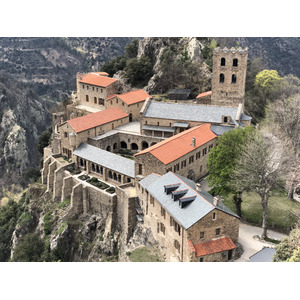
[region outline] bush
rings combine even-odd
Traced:
[[[44,241],[35,233],[29,233],[21,238],[19,243],[17,245],[13,254],[13,258],[12,261],[17,262],[38,262],[42,261],[41,256],[43,254],[44,250]]]
[[[107,189],[106,190],[107,192],[112,194],[115,193],[115,188],[111,186],[112,187],[110,187]]]
[[[45,235],[49,235],[51,233],[52,229],[52,217],[49,211],[44,217],[44,231]]]

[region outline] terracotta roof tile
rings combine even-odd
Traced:
[[[212,91],[208,91],[208,92],[201,93],[195,98],[199,98],[204,97],[210,95],[212,95]]]
[[[152,98],[152,96],[151,96],[143,90],[142,89],[138,89],[140,90],[131,91],[127,93],[121,94],[115,95],[117,94],[111,95],[106,99],[108,100],[112,98],[117,96],[119,98],[123,101],[128,105],[129,105],[144,101],[148,98]]]
[[[117,81],[116,79],[105,76],[102,76],[98,73],[88,73],[81,78],[80,83],[90,84],[93,85],[97,86],[106,87]]]
[[[134,155],[139,155],[147,153],[150,153],[158,159],[165,164],[171,163],[173,161],[192,151],[217,137],[211,130],[211,124],[204,124],[192,128],[167,139],[152,146]],[[192,138],[196,139],[195,147],[191,146],[192,142]]]
[[[196,244],[193,245],[196,251],[196,256],[202,256],[206,255],[220,252],[235,249],[236,247],[232,241],[230,237],[223,237],[218,239],[200,243]]]
[[[117,120],[129,116],[120,109],[116,107],[115,107],[102,111],[101,111],[84,116],[72,119],[67,121],[67,122],[77,133],[86,130]]]

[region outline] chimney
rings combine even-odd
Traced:
[[[196,145],[196,138],[193,137],[192,140],[192,145],[190,146],[195,147]]]
[[[215,195],[213,202],[214,205],[217,206],[219,205],[219,198],[216,196]]]
[[[201,185],[202,184],[198,183],[196,185],[196,190],[199,192],[201,192]]]

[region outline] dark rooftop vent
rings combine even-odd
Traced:
[[[180,183],[176,183],[176,184],[165,185],[164,187],[165,191],[166,194],[170,194],[171,192],[176,190],[180,185]]]
[[[189,204],[195,200],[196,196],[189,196],[191,197],[180,198],[179,200],[179,204],[180,208],[184,208],[185,207]]]
[[[172,193],[172,197],[174,201],[175,201],[184,196],[188,191],[188,189],[186,189],[184,190],[173,191]]]

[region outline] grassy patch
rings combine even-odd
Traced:
[[[110,193],[111,194],[115,193],[115,188],[111,186],[111,188],[110,186],[107,190],[106,188],[106,192]]]
[[[98,188],[103,189],[103,190],[109,187],[110,186],[105,183],[101,181],[98,178],[94,177],[93,177],[87,180],[86,181],[91,184]]]
[[[57,235],[62,233],[67,227],[68,226],[67,223],[63,222],[65,223],[62,223],[62,224],[58,229],[56,232]]]
[[[30,221],[31,217],[32,216],[28,213],[30,212],[26,212],[26,211],[22,213],[20,217],[18,222],[19,226],[21,226],[26,223]]]
[[[275,227],[282,229],[289,229],[293,225],[296,220],[295,214],[300,211],[300,205],[298,202],[292,201],[286,198],[284,194],[280,192],[274,192],[269,199],[268,207],[269,209],[269,218],[268,223],[270,227]],[[242,216],[244,220],[254,224],[261,225],[262,217],[262,207],[260,202],[260,198],[257,194],[253,193],[243,193],[242,212]],[[233,200],[233,196],[231,195],[224,200],[224,204],[233,211],[236,212],[235,206]]]
[[[155,254],[153,254],[150,250],[145,247],[141,247],[143,248],[139,248],[132,251],[130,255],[126,253],[130,258],[130,261],[133,262],[159,262],[161,261],[159,257]]]
[[[67,197],[64,201],[59,203],[57,207],[60,209],[61,209],[70,205],[71,201],[71,198],[69,197]]]

